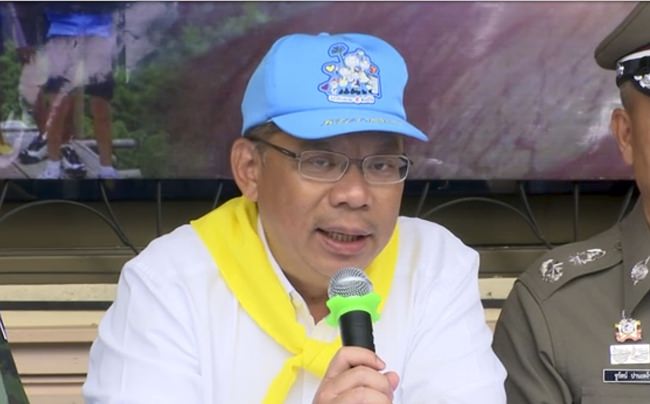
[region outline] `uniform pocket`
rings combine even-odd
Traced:
[[[596,387],[591,386],[582,388],[581,404],[650,404],[650,384],[609,384]]]

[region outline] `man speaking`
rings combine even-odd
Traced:
[[[478,255],[441,226],[421,219],[398,217],[404,183],[412,161],[404,154],[404,137],[427,140],[426,135],[407,121],[402,99],[408,74],[404,60],[392,46],[377,37],[361,34],[323,34],[316,35],[296,34],[282,37],[272,46],[251,77],[242,100],[243,136],[234,142],[231,152],[232,175],[243,196],[233,199],[208,214],[155,240],[140,254],[125,265],[120,278],[116,300],[100,324],[98,337],[93,345],[84,393],[88,403],[446,403],[489,404],[505,402],[503,383],[506,373],[490,348],[491,333],[484,320],[478,289]],[[380,299],[373,331],[375,351],[357,346],[342,346],[337,327],[326,321],[329,281],[341,268],[362,268]]]

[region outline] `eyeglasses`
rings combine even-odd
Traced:
[[[352,162],[359,166],[366,181],[371,184],[379,184],[383,185],[400,183],[406,179],[411,162],[405,154],[384,154],[372,155],[359,159],[353,159],[342,153],[322,150],[307,150],[297,153],[262,139],[250,137],[251,141],[263,144],[298,162],[298,171],[303,178],[323,182],[337,182],[344,176]]]

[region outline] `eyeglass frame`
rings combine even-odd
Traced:
[[[352,163],[358,166],[364,178],[369,184],[376,185],[391,185],[404,182],[408,176],[409,170],[413,162],[406,154],[377,154],[365,156],[362,158],[352,158],[343,153],[326,150],[304,150],[298,153],[255,136],[247,136],[248,140],[268,146],[286,156],[298,162],[298,172],[304,178],[320,182],[325,182],[334,183],[340,181],[348,171]],[[327,179],[306,175],[301,168],[302,162],[302,154],[306,152],[324,152],[345,157],[346,161],[346,165],[337,178],[333,179]],[[378,182],[369,180],[363,167],[366,160],[377,156],[385,156],[398,157],[407,163],[403,177],[396,181],[386,182]]]

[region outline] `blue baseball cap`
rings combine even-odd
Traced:
[[[318,35],[296,34],[285,36],[276,41],[254,72],[246,88],[242,104],[243,125],[242,134],[254,127],[271,121],[286,133],[301,139],[320,139],[348,133],[367,131],[376,131],[400,134],[427,141],[427,135],[407,121],[403,101],[404,90],[408,77],[406,65],[402,57],[390,44],[374,36],[356,33],[334,34],[322,33]]]

